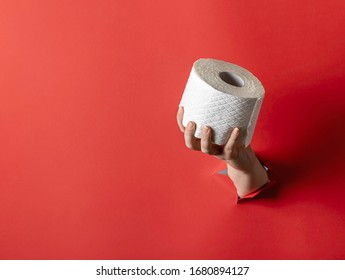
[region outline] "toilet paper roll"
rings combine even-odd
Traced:
[[[240,140],[246,147],[250,144],[257,120],[264,96],[264,88],[258,79],[251,73],[247,70],[237,65],[229,63],[224,61],[212,59],[199,59],[194,63],[179,106],[184,107],[183,125],[186,126],[190,120],[196,123],[196,128],[195,137],[201,138],[202,132],[202,127],[207,126],[211,127],[213,131],[213,142],[219,145],[224,145],[228,140],[233,129],[237,126],[241,131],[241,136]]]

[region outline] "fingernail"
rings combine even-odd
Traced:
[[[193,122],[189,122],[188,125],[189,130],[190,129],[194,129],[195,124]]]
[[[203,132],[206,134],[208,134],[210,130],[209,127],[205,126],[203,128]]]

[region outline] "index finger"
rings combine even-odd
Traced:
[[[185,130],[185,127],[184,127],[182,122],[184,113],[184,109],[183,107],[179,107],[177,114],[177,122],[180,129],[183,134]]]

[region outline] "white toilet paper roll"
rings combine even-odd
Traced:
[[[194,64],[184,91],[180,104],[184,109],[183,125],[186,126],[189,121],[194,121],[196,125],[195,137],[201,138],[202,130],[202,126],[210,126],[213,130],[214,143],[220,145],[224,145],[227,141],[233,129],[237,126],[241,131],[241,137],[240,141],[246,146],[250,144],[264,96],[264,88],[258,79],[251,73],[247,70],[237,65],[214,59],[199,59]]]

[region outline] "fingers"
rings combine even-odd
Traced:
[[[177,114],[177,122],[179,127],[182,133],[183,132],[184,133],[185,143],[187,147],[193,150],[200,150],[200,139],[197,139],[194,135],[196,129],[196,125],[194,122],[190,122],[188,123],[186,128],[184,127],[182,122],[184,113],[184,109],[183,107],[179,107]]]
[[[185,143],[187,147],[193,150],[200,150],[200,140],[195,137],[194,135],[196,127],[196,124],[193,122],[189,122],[186,127],[184,133]]]
[[[234,128],[231,134],[229,139],[224,148],[224,149],[227,153],[231,153],[234,149],[234,148],[237,144],[238,140],[239,140],[240,132],[239,128]]]
[[[212,142],[212,129],[206,126],[204,128],[203,126],[201,141],[200,145],[201,147],[201,151],[208,154],[215,155],[219,154],[219,149],[217,149],[217,145],[216,147]]]
[[[206,153],[212,155],[218,155],[221,153],[222,147],[214,144],[213,142],[212,144],[212,129],[206,126],[202,128],[202,134],[201,139],[196,138],[194,135],[196,128],[196,124],[193,122],[189,122],[186,127],[184,132],[185,138],[185,143],[187,147],[193,150],[200,150],[204,153]]]
[[[177,122],[180,129],[183,134],[185,131],[185,127],[183,125],[182,121],[183,119],[184,109],[183,107],[179,107],[177,114]]]

